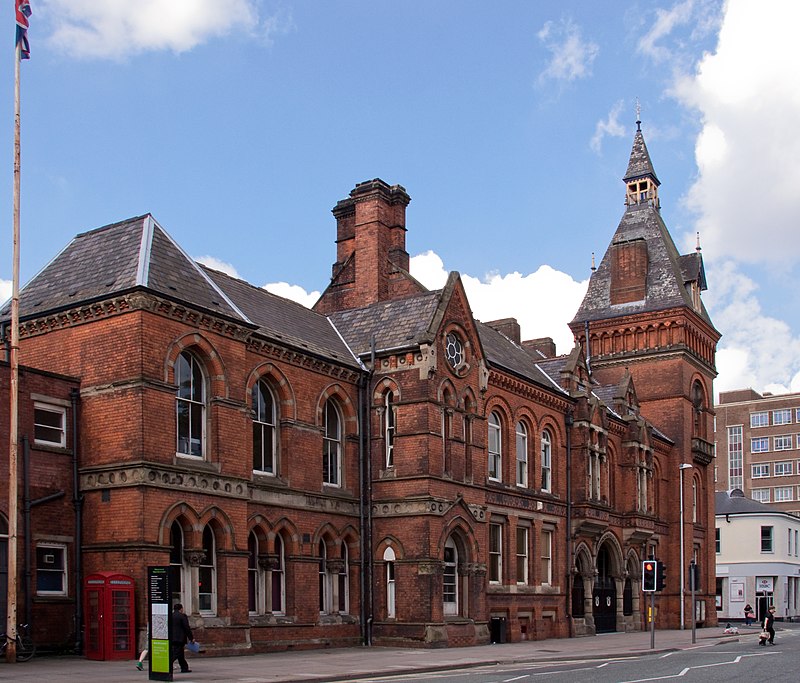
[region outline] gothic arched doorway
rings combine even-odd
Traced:
[[[597,571],[593,592],[593,614],[596,633],[616,632],[616,613],[617,597],[616,582],[612,575],[612,567],[611,556],[607,547],[604,543],[600,548],[597,557],[596,567]]]

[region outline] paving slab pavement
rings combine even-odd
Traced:
[[[739,635],[724,634],[723,628],[697,629],[693,644],[691,630],[655,631],[655,646],[652,650],[650,632],[616,633],[568,639],[554,639],[447,649],[417,649],[370,647],[329,649],[221,657],[186,654],[192,673],[175,673],[174,681],[187,682],[273,683],[341,681],[377,675],[405,674],[452,670],[502,663],[564,661],[635,656],[660,652],[703,647],[752,638],[755,645],[760,627],[741,627]],[[138,672],[133,661],[97,662],[78,657],[37,657],[28,662],[16,664],[0,663],[0,681],[48,683],[86,683],[92,681],[128,683],[148,681],[147,671]]]

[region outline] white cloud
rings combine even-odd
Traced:
[[[568,323],[574,316],[586,292],[588,281],[576,282],[570,276],[543,264],[536,272],[525,275],[516,272],[504,275],[493,273],[481,278],[461,273],[461,277],[474,315],[479,320],[488,321],[511,317],[516,318],[520,325],[522,338],[527,339],[549,336],[556,342],[558,353],[567,353],[573,348],[574,342]],[[448,275],[440,257],[430,251],[410,259],[410,273],[427,287],[434,289],[442,287]]]
[[[316,291],[308,292],[299,285],[294,285],[284,282],[263,284],[263,288],[271,293],[296,302],[308,308],[312,307],[320,297],[320,292]]]
[[[49,43],[56,49],[73,57],[122,59],[131,55],[154,50],[170,50],[177,53],[184,52],[212,38],[227,34],[235,30],[268,40],[288,25],[285,17],[277,16],[260,19],[256,0],[169,0],[41,0],[41,15],[51,28]]]
[[[627,133],[626,127],[618,121],[625,103],[620,99],[612,108],[605,120],[598,121],[596,125],[595,132],[590,142],[591,149],[597,153],[600,153],[603,139],[607,134],[616,137],[624,137]]]
[[[674,29],[678,26],[687,24],[693,16],[694,0],[686,0],[667,10],[656,8],[656,21],[647,33],[638,40],[637,51],[648,56],[657,62],[662,62],[672,57],[672,50],[658,43],[664,38],[670,35]]]
[[[11,298],[12,292],[12,281],[8,280],[0,279],[0,304],[4,303]]]
[[[717,257],[728,257],[744,262],[790,267],[800,262],[800,232],[796,228],[800,207],[800,163],[800,136],[793,134],[800,116],[800,80],[789,76],[800,71],[800,52],[796,47],[796,27],[800,22],[800,4],[772,0],[756,3],[745,0],[732,0],[727,5],[716,51],[703,57],[694,74],[679,78],[673,93],[681,103],[700,112],[703,126],[695,150],[699,174],[687,197],[688,206],[698,215],[697,224],[706,252]]]
[[[728,261],[708,270],[708,280],[714,284],[704,297],[716,328],[724,333],[717,354],[717,367],[719,374],[714,386],[717,392],[749,387],[761,391],[766,390],[775,393],[785,393],[800,386],[800,338],[795,336],[787,322],[765,315],[757,298],[758,286],[754,281],[741,273],[734,262]]]
[[[235,267],[231,264],[223,261],[213,256],[208,255],[196,258],[195,261],[215,270],[222,272],[230,276],[238,279],[242,279]]]
[[[549,79],[568,82],[591,75],[591,66],[600,51],[598,45],[590,41],[584,41],[579,27],[569,20],[563,20],[557,24],[551,21],[546,22],[537,35],[551,55],[549,62],[538,78],[541,83]]]

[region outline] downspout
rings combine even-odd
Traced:
[[[70,392],[70,396],[72,412],[72,458],[73,480],[73,504],[75,519],[75,567],[74,571],[75,581],[75,586],[74,590],[76,602],[75,611],[75,654],[82,654],[83,636],[83,604],[81,592],[82,586],[82,500],[79,488],[79,443],[78,432],[79,390],[73,387]]]
[[[370,361],[370,366],[367,378],[367,393],[365,405],[367,415],[366,424],[367,451],[366,466],[367,508],[367,544],[369,549],[368,564],[368,578],[369,582],[368,599],[369,613],[367,623],[367,645],[372,646],[372,629],[374,618],[374,579],[372,513],[372,475],[371,452],[371,424],[369,407],[371,402],[372,386],[372,379],[375,371],[376,355],[376,344],[374,333],[371,340]]]
[[[360,618],[362,643],[367,645],[366,606],[366,589],[365,585],[367,548],[366,541],[365,498],[365,464],[364,460],[365,448],[365,388],[367,377],[366,373],[359,377],[358,392],[358,407],[360,426],[359,451],[359,531],[361,540],[359,593],[360,599]]]
[[[30,455],[29,440],[27,436],[23,434],[22,439],[23,467],[23,513],[24,535],[24,582],[25,604],[25,618],[28,625],[28,633],[32,633],[32,556],[31,510],[30,487]]]
[[[567,566],[566,609],[568,628],[568,634],[570,638],[574,637],[574,630],[573,617],[571,608],[572,590],[573,552],[572,543],[572,494],[571,487],[572,455],[571,432],[574,421],[572,408],[568,408],[565,414],[567,471],[566,476],[567,497],[566,502],[566,532]]]
[[[9,322],[2,322],[0,325],[0,341],[4,343],[5,353],[4,360],[9,363],[10,359],[10,345],[11,343],[10,338],[6,340],[6,331],[8,328]]]

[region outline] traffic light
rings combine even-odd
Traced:
[[[663,591],[666,586],[666,564],[660,561],[657,564],[656,591]]]
[[[655,592],[657,589],[657,582],[658,562],[654,560],[644,560],[642,563],[642,588],[643,592]]]

